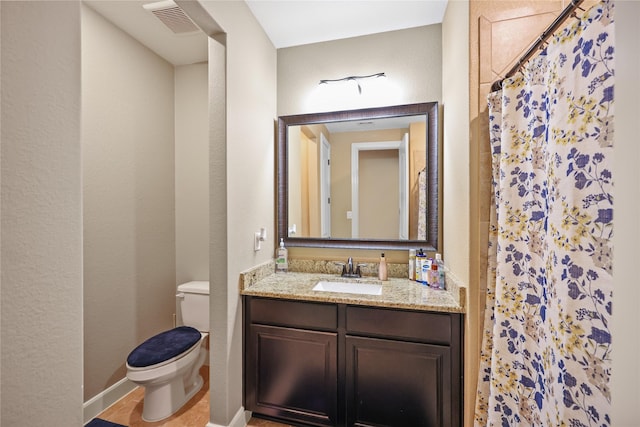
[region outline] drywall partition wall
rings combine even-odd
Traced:
[[[442,72],[443,110],[443,145],[442,149],[443,161],[443,185],[445,192],[443,203],[444,215],[443,232],[445,237],[443,254],[450,272],[465,284],[469,284],[469,127],[466,120],[460,120],[469,116],[469,84],[468,80],[469,70],[468,60],[469,54],[469,35],[468,30],[469,6],[467,1],[453,1],[448,3],[442,26],[443,56]]]
[[[640,226],[638,219],[640,212],[640,149],[636,141],[640,132],[639,112],[640,85],[637,78],[640,73],[640,53],[636,44],[640,37],[640,2],[617,1],[615,5],[615,38],[616,42],[615,73],[615,157],[614,170],[616,211],[615,209],[613,269],[615,282],[612,332],[614,347],[612,354],[612,426],[632,426],[638,423],[638,403],[640,399],[640,368],[638,364],[638,350],[640,346],[640,291],[637,285],[638,242],[640,238]]]
[[[238,287],[239,273],[253,266],[272,260],[275,248],[274,211],[274,124],[276,117],[276,51],[244,2],[202,2],[201,6],[224,32],[209,40],[210,216],[211,347],[210,378],[213,389],[210,400],[210,426],[227,426],[243,419],[242,392],[242,310]],[[261,251],[253,252],[253,234],[261,228],[266,227],[268,237]]]
[[[156,333],[171,328],[175,308],[174,128],[174,67],[84,5],[82,12],[82,135],[84,238],[84,395],[85,401],[126,377],[126,356],[135,346]]]
[[[229,372],[231,339],[235,320],[231,314],[236,310],[230,301],[232,293],[228,284],[231,280],[229,272],[228,239],[229,232],[228,227],[227,126],[227,114],[226,79],[227,57],[226,34],[221,34],[209,40],[209,138],[210,150],[209,155],[210,177],[210,302],[210,389],[214,385],[222,393],[210,393],[210,424],[215,422],[214,426],[227,426],[235,416],[234,411],[242,412],[241,401],[237,403],[229,391],[235,388],[231,383],[233,373]]]
[[[82,426],[82,243],[80,128],[80,3],[76,1],[41,2],[3,2],[1,6],[1,123],[1,248],[1,335],[2,347],[0,372],[2,395],[0,422],[3,426],[33,426],[45,424],[60,426]]]
[[[443,58],[443,145],[442,150],[443,160],[442,175],[444,192],[443,203],[443,256],[451,274],[457,278],[463,286],[467,286],[467,300],[477,300],[479,291],[476,283],[470,283],[470,200],[472,196],[470,186],[470,129],[468,120],[469,112],[469,1],[449,1],[442,24]],[[479,336],[474,329],[466,328],[465,333],[465,358],[473,360],[473,364],[465,363],[465,401],[467,408],[474,407],[468,402],[474,398],[477,354],[479,350]],[[479,306],[467,304],[465,318],[467,325],[477,323]],[[467,411],[464,418],[468,426],[471,413]]]
[[[0,376],[1,374],[1,370],[2,362],[1,364],[2,346],[2,305],[0,301]],[[2,100],[0,96],[0,135],[2,135]],[[0,385],[0,425],[2,421],[2,388]],[[0,229],[0,268],[1,266],[1,258],[2,238],[1,227]],[[1,155],[0,158],[0,187],[1,189],[2,178]],[[2,216],[1,211],[2,211],[1,207],[2,205],[1,201],[2,197],[0,192],[0,225]],[[2,278],[0,273],[0,298],[2,293]],[[0,24],[2,17],[2,8],[0,5]],[[0,55],[0,70],[2,65],[2,55]],[[2,93],[1,87],[2,87],[1,77],[0,78],[0,93]],[[2,147],[1,140],[0,136],[0,153]],[[0,52],[1,50],[1,41],[0,43]],[[2,75],[1,70],[0,72],[0,76]],[[0,33],[1,31],[1,24],[0,26]]]
[[[208,63],[202,63],[175,67],[175,185],[176,245],[176,283],[178,284],[193,280],[209,280],[209,144],[208,121]]]
[[[437,24],[402,30],[286,48],[278,49],[278,115],[285,115],[404,104],[423,102],[440,101],[442,94],[442,79],[441,60],[442,56],[441,25]],[[388,77],[375,89],[368,91],[364,82],[361,96],[353,87],[353,96],[346,90],[339,96],[326,97],[327,90],[333,90],[327,85],[319,85],[320,79],[335,79],[356,75],[369,75],[384,71]]]

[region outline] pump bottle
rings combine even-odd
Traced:
[[[288,272],[288,251],[284,245],[282,237],[280,240],[280,244],[276,252],[276,265],[275,269],[276,273],[284,272]]]
[[[386,260],[386,259],[383,252],[381,255],[378,274],[379,280],[384,281],[388,280],[388,272]]]

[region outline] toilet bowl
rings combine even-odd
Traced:
[[[173,329],[158,334],[148,339],[133,350],[127,358],[127,379],[145,388],[142,417],[144,421],[152,422],[164,419],[175,413],[201,389],[204,382],[199,372],[208,354],[204,343],[208,336],[208,325],[209,321],[208,310],[209,282],[189,282],[178,287],[177,304],[178,322],[184,324]]]

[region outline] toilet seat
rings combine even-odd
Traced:
[[[177,411],[202,388],[204,381],[199,371],[207,355],[207,350],[202,345],[209,334],[199,332],[196,328],[197,335],[189,333],[192,340],[194,336],[198,339],[196,343],[182,352],[168,359],[155,364],[141,367],[132,366],[127,362],[127,378],[136,384],[145,388],[143,412],[142,419],[148,422],[155,422],[168,417]],[[167,351],[164,356],[176,352],[185,345],[177,345],[173,343],[171,352]],[[160,337],[160,341],[173,335],[180,336],[180,331],[169,334],[172,330],[160,334],[168,334]],[[145,342],[138,347],[144,348]],[[132,359],[132,363],[136,362]]]
[[[127,368],[134,371],[139,370],[148,370],[160,367],[170,363],[182,357],[198,346],[203,336],[197,329],[187,326],[181,326],[158,334],[148,339],[134,349],[127,358]]]

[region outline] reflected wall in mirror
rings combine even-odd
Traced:
[[[430,250],[437,250],[438,224],[438,104],[434,102],[369,109],[279,117],[278,125],[278,237],[283,238],[288,246],[394,249],[420,247]]]

